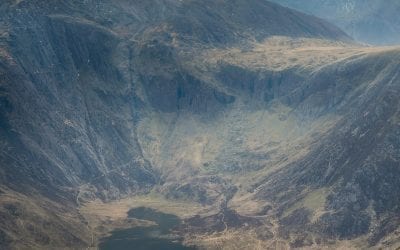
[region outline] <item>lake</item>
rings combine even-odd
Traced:
[[[99,248],[102,250],[127,250],[131,249],[138,250],[193,250],[197,248],[193,247],[187,247],[182,244],[182,238],[173,234],[170,230],[177,226],[181,223],[180,218],[174,215],[160,212],[150,208],[142,207],[131,209],[128,213],[128,217],[155,222],[157,225],[145,227],[136,227],[128,229],[116,230],[112,232],[111,236],[102,239]]]

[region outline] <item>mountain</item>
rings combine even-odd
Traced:
[[[0,142],[0,248],[75,248],[94,247],[114,230],[139,226],[145,222],[127,218],[128,209],[145,206],[183,218],[183,224],[173,230],[184,238],[184,244],[213,249],[219,246],[254,249],[256,243],[263,248],[327,246],[393,247],[399,244],[399,131],[399,49],[364,47],[354,43],[345,33],[325,21],[263,0],[235,1],[214,0],[79,1],[8,0],[0,5]]]
[[[400,8],[400,2],[395,0],[382,1],[368,0],[312,0],[308,1],[298,0],[274,0],[272,1],[294,9],[323,18],[333,23],[341,28],[358,41],[370,44],[381,45],[387,45],[398,44],[400,41],[400,19],[398,15]]]

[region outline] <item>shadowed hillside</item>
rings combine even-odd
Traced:
[[[380,45],[391,44],[400,44],[400,19],[398,14],[400,10],[400,2],[396,0],[377,1],[373,0],[310,0],[306,1],[300,0],[271,0],[273,2],[310,14],[320,17],[331,22],[341,28],[347,33],[358,41],[370,44]]]
[[[147,1],[32,1],[7,1],[0,6],[0,146],[0,246],[7,248],[93,247],[113,230],[147,225],[144,221],[128,218],[126,213],[134,207],[147,207],[181,217],[184,223],[175,229],[185,244],[203,247],[232,249],[233,242],[241,249],[285,247],[356,246],[396,246],[399,227],[399,136],[398,69],[399,49],[394,47],[370,48],[357,45],[344,33],[327,22],[262,0],[240,1],[161,0]]]

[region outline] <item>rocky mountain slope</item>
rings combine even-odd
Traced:
[[[357,40],[361,42],[378,45],[399,44],[400,40],[399,30],[400,24],[400,19],[398,14],[400,10],[400,2],[396,0],[377,1],[375,0],[311,0],[307,1],[299,0],[273,0],[273,2],[310,14],[326,19],[341,28]]]
[[[161,0],[143,1],[74,1],[10,0],[0,5],[0,125],[0,246],[8,248],[94,247],[100,238],[114,228],[128,227],[135,224],[123,217],[128,209],[140,204],[170,211],[187,220],[181,231],[187,243],[208,248],[231,247],[232,239],[244,234],[242,248],[254,249],[254,245],[269,246],[308,247],[341,244],[360,244],[364,247],[396,245],[399,231],[399,104],[396,97],[399,91],[398,63],[400,54],[398,48],[367,48],[357,45],[343,32],[324,21],[262,0],[240,1]]]

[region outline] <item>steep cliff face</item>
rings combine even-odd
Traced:
[[[4,101],[7,107],[4,111],[4,135],[10,138],[4,147],[4,183],[19,186],[13,187],[24,191],[34,187],[53,196],[49,188],[59,189],[64,186],[74,186],[91,181],[95,178],[101,190],[112,190],[112,178],[119,186],[115,190],[134,190],[156,182],[154,174],[149,171],[149,166],[141,155],[140,147],[135,139],[134,124],[136,114],[135,105],[140,105],[132,91],[130,81],[115,65],[113,58],[119,40],[112,32],[91,23],[61,16],[42,16],[34,11],[22,15],[24,20],[16,18],[11,20],[20,23],[11,24],[15,29],[10,30],[6,51],[10,56],[3,66],[3,81]],[[16,183],[12,177],[20,179]]]
[[[313,231],[335,238],[349,239],[371,232],[370,243],[375,244],[383,235],[380,227],[385,224],[388,217],[398,225],[398,184],[395,176],[399,175],[398,142],[398,123],[399,105],[395,97],[399,91],[398,59],[399,55],[398,50],[384,53],[366,56],[329,66],[321,70],[309,80],[311,87],[302,104],[319,96],[324,99],[323,104],[327,106],[324,112],[334,112],[340,116],[334,127],[311,146],[309,153],[302,159],[292,163],[263,180],[257,195],[261,197],[272,197],[277,203],[282,205],[278,212],[282,217],[284,234],[293,230],[297,233],[302,233],[306,224]],[[388,230],[394,230],[393,225],[387,225]],[[320,197],[315,198],[319,193]]]
[[[101,230],[111,225],[109,217],[103,226],[94,227],[91,220],[78,213],[88,202],[99,199],[105,202],[156,192],[169,199],[196,203],[208,209],[204,219],[219,228],[232,225],[235,230],[274,232],[272,238],[260,236],[259,240],[267,242],[282,239],[293,246],[310,244],[305,238],[310,234],[324,244],[337,239],[351,239],[367,235],[374,246],[397,229],[398,223],[388,223],[388,218],[397,218],[399,200],[398,179],[398,103],[395,97],[398,92],[398,51],[356,47],[344,33],[326,22],[261,0],[239,1],[156,0],[152,1],[9,1],[1,4],[0,35],[0,217],[0,247],[80,247],[94,245]],[[270,228],[269,219],[279,222],[279,230]],[[355,226],[348,227],[346,223],[353,220]],[[26,240],[22,242],[15,241],[22,235]],[[380,195],[388,189],[393,191],[387,195]],[[306,236],[299,233],[304,227]]]

